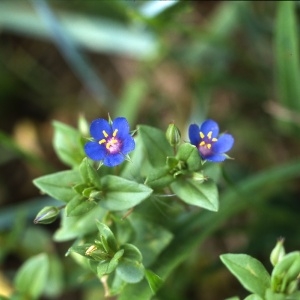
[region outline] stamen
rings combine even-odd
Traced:
[[[206,147],[209,149],[211,149],[211,144],[206,144]]]
[[[119,141],[114,138],[113,138],[107,142],[106,145],[106,149],[109,150],[111,146],[114,146],[112,145],[119,143],[117,142]]]
[[[116,137],[118,130],[119,129],[115,129],[113,133],[113,137]]]
[[[106,131],[104,129],[102,132],[106,139],[108,136],[108,135]]]
[[[212,136],[212,131],[210,131],[211,132],[208,132],[207,136],[210,140]]]
[[[99,144],[102,144],[106,142],[106,139],[101,139],[99,142]]]
[[[200,133],[200,137],[203,139],[205,136],[201,131]]]
[[[213,138],[212,141],[213,142],[215,142],[219,140],[217,138]]]
[[[205,145],[205,141],[201,141],[199,145],[202,146],[204,146]]]

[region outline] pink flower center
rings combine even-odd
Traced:
[[[206,136],[201,132],[200,131],[200,136],[201,140],[198,146],[198,148],[202,156],[208,156],[212,154],[212,144],[216,142],[217,140],[217,138],[212,138],[212,131],[209,131],[207,135]]]
[[[119,153],[121,148],[122,142],[116,137],[118,130],[119,129],[115,129],[111,138],[104,129],[103,131],[102,131],[105,138],[101,139],[99,142],[99,144],[105,144],[105,146],[108,152],[111,154]]]

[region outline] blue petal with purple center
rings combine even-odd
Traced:
[[[191,144],[195,145],[198,149],[199,153],[203,160],[214,162],[220,162],[224,161],[228,156],[224,153],[231,149],[234,143],[234,139],[232,135],[226,133],[219,136],[219,126],[214,120],[208,119],[199,126],[196,124],[191,124],[189,127],[189,136]]]
[[[126,159],[126,155],[130,152],[134,150],[135,146],[135,142],[130,133],[130,128],[126,118],[119,117],[114,120],[111,123],[104,119],[97,119],[92,122],[90,126],[90,133],[93,139],[93,140],[86,143],[84,149],[87,156],[91,159],[97,161],[102,161],[105,166],[112,167],[119,165]]]

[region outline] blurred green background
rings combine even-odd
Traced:
[[[92,299],[101,299],[102,289],[96,281],[86,281],[78,266],[64,255],[70,244],[56,244],[50,237],[60,222],[45,227],[33,225],[32,220],[40,208],[56,200],[43,197],[32,184],[32,178],[67,168],[57,159],[52,146],[52,121],[57,120],[78,127],[78,116],[83,115],[90,121],[99,117],[126,116],[133,127],[141,122],[164,130],[172,120],[180,129],[186,141],[188,125],[192,122],[200,123],[208,117],[217,121],[222,129],[231,133],[235,138],[234,148],[230,153],[234,160],[226,162],[222,170],[223,178],[220,183],[220,205],[236,191],[232,211],[216,213],[216,225],[182,265],[172,274],[157,297],[163,300],[204,299],[223,299],[235,295],[243,297],[245,293],[236,280],[221,263],[217,256],[229,252],[244,252],[261,260],[269,270],[268,255],[280,236],[285,237],[286,251],[299,250],[300,177],[300,87],[299,52],[300,6],[298,1],[141,1],[134,0],[89,1],[9,1],[1,0],[0,5],[0,281],[0,295],[7,295],[13,290],[15,272],[26,259],[37,253],[46,252],[53,256],[53,276],[45,294],[45,299]]]

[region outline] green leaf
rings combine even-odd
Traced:
[[[163,284],[163,280],[156,274],[150,270],[145,270],[145,276],[151,289],[154,295],[157,292],[162,285]]]
[[[141,252],[143,256],[143,263],[146,267],[152,264],[163,250],[171,241],[173,237],[173,234],[165,228],[155,223],[148,220],[142,215],[134,213],[129,219],[132,224],[132,226],[135,230],[136,236],[133,242],[134,244]]]
[[[101,190],[100,179],[100,178],[97,172],[90,164],[88,159],[86,158],[84,158],[79,167],[80,174],[82,178],[83,181],[87,184],[91,184],[100,190]]]
[[[100,234],[105,240],[107,244],[108,248],[109,246],[108,252],[112,252],[111,251],[114,253],[118,251],[118,247],[117,242],[113,233],[107,225],[102,223],[97,220],[96,223],[98,229]]]
[[[248,296],[243,300],[263,300],[265,299],[256,294],[252,294]],[[275,300],[274,297],[273,300]]]
[[[116,269],[117,274],[121,277],[120,278],[126,282],[131,283],[136,283],[142,280],[144,276],[144,268],[142,264],[136,261],[127,260],[123,260],[121,261],[120,261]]]
[[[100,277],[104,276],[103,275],[112,273],[115,270],[119,263],[119,261],[122,256],[124,252],[124,250],[119,250],[110,261],[103,262],[99,263],[98,267],[97,268],[97,275]]]
[[[192,172],[197,171],[201,168],[202,164],[198,149],[193,145],[192,145],[189,143],[185,143],[181,145],[180,144],[176,158],[180,160],[180,161],[184,161],[186,164],[187,169]]]
[[[86,214],[80,216],[68,217],[65,209],[62,215],[61,222],[61,227],[56,231],[54,236],[54,240],[59,242],[71,240],[84,235],[95,232],[97,230],[95,224],[93,220],[100,219],[108,212],[99,206],[97,206]]]
[[[141,264],[142,259],[142,255],[138,248],[131,244],[125,244],[120,247],[124,250],[124,253],[122,257],[122,259],[119,263],[117,269],[116,269],[118,276],[120,276],[123,281],[130,283],[134,283],[138,282],[142,280],[144,276],[144,267],[142,263]]]
[[[66,207],[66,212],[68,217],[76,216],[80,216],[86,214],[97,206],[97,203],[81,196],[77,195],[70,201],[69,201]]]
[[[141,262],[143,258],[142,259],[142,255],[139,249],[135,246],[131,244],[125,244],[120,247],[124,250],[123,258],[132,261]]]
[[[152,192],[152,189],[142,184],[137,183],[120,177],[111,175],[108,175],[101,178],[101,183],[103,195],[103,199],[98,203],[103,207],[109,210],[117,211],[129,209],[140,203],[142,201],[149,197]]]
[[[80,133],[75,129],[69,126],[59,122],[55,121],[53,122],[54,130],[54,134],[53,145],[56,152],[61,161],[70,167],[74,167],[79,165],[82,161],[85,155],[83,148],[82,138]]]
[[[138,133],[141,138],[145,150],[150,163],[154,167],[162,167],[166,164],[166,160],[167,156],[172,156],[172,148],[169,144],[167,140],[164,132],[156,128],[144,125],[138,125]]]
[[[213,211],[218,211],[219,204],[218,197],[218,191],[216,185],[212,180],[208,179],[202,183],[198,181],[190,179],[184,179],[186,178],[179,177],[176,181],[171,184],[171,188],[177,196],[185,202],[189,204],[204,208]]]
[[[263,265],[257,260],[248,255],[244,254],[224,254],[220,256],[221,260],[231,272],[240,282],[247,290],[262,297],[264,297],[266,291],[270,286],[270,276]]]
[[[21,267],[18,272],[15,278],[15,284],[16,290],[26,295],[31,299],[38,299],[41,294],[42,294],[47,282],[48,273],[49,269],[49,264],[47,255],[43,253],[32,257],[27,260]]]
[[[160,189],[165,187],[172,183],[175,180],[173,176],[169,173],[169,169],[166,167],[162,168],[157,168],[152,170],[148,175],[146,179],[145,184],[149,186],[154,189]]]
[[[292,110],[295,109],[300,111],[300,84],[299,86],[300,78],[299,49],[298,32],[296,14],[296,2],[292,1],[279,1],[277,4],[277,15],[276,28],[275,43],[276,65],[277,84],[276,85],[278,89],[278,99],[283,105]]]
[[[64,286],[64,269],[62,262],[57,255],[53,254],[49,255],[49,274],[47,280],[47,284],[45,285],[45,289],[44,294],[52,298],[57,298],[62,294]]]
[[[293,299],[293,295],[289,295],[291,296],[287,298],[288,297],[284,294],[276,293],[271,290],[272,289],[267,289],[265,296],[262,300],[286,300],[290,299],[291,300],[296,299],[294,300],[299,299],[300,299],[300,298],[294,297]],[[258,300],[261,300],[261,298],[258,298]]]
[[[43,192],[51,196],[56,199],[60,200],[64,202],[68,202],[76,196],[76,192],[74,191],[72,187],[77,184],[81,182],[81,179],[78,171],[74,170],[66,170],[68,171],[63,171],[40,177],[33,180],[33,183]]]

